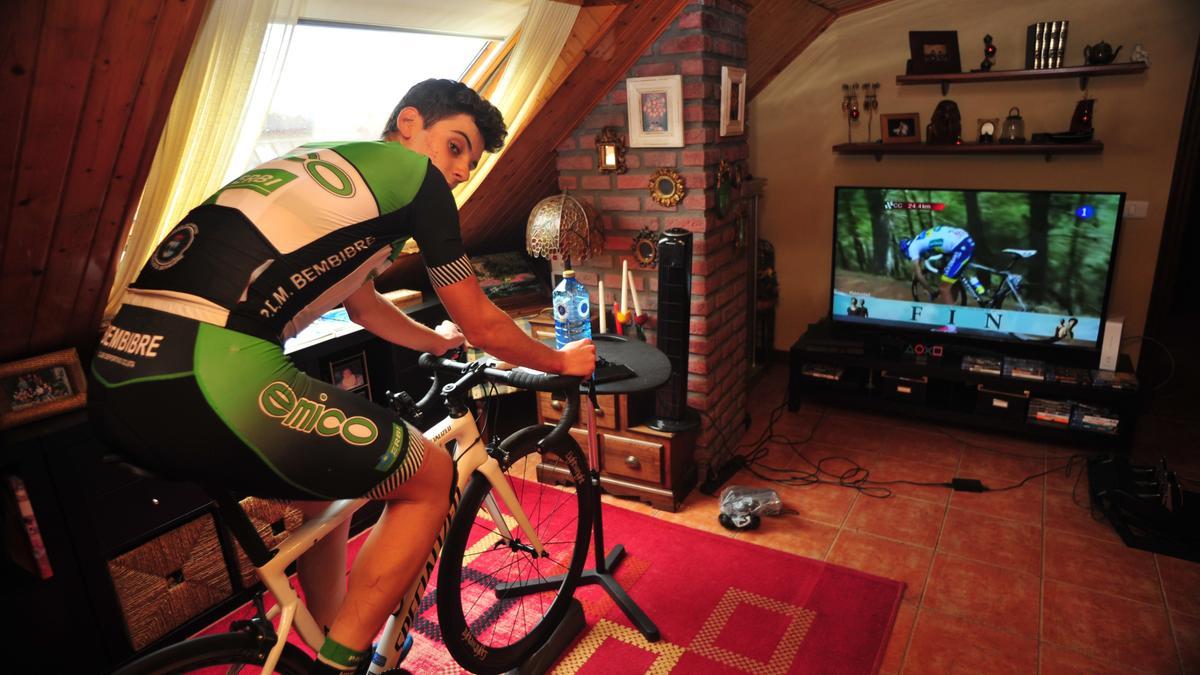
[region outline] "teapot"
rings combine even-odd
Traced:
[[[1101,41],[1093,45],[1086,45],[1083,51],[1085,62],[1090,65],[1104,65],[1112,63],[1123,46],[1119,46],[1114,50],[1107,42]]]

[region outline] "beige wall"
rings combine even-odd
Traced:
[[[761,221],[762,235],[775,245],[781,290],[774,347],[785,351],[811,323],[828,313],[834,185],[1124,191],[1128,199],[1149,201],[1148,218],[1124,221],[1118,248],[1110,312],[1127,317],[1126,336],[1142,334],[1170,186],[1180,126],[1200,30],[1200,3],[1195,0],[1082,0],[997,2],[980,0],[896,0],[837,20],[751,102],[747,116],[752,174],[767,178]],[[1124,46],[1117,61],[1126,61],[1134,43],[1144,43],[1153,64],[1144,75],[1092,78],[1089,89],[1096,102],[1096,138],[1106,144],[1103,155],[1044,158],[1028,156],[970,157],[931,156],[874,158],[835,155],[830,147],[848,139],[840,107],[842,82],[879,81],[879,113],[918,111],[924,126],[941,96],[937,86],[896,86],[908,55],[908,30],[957,30],[964,71],[979,67],[984,33],[991,33],[998,48],[996,70],[1024,68],[1025,26],[1040,20],[1070,20],[1066,64],[1079,65],[1084,45],[1101,40]],[[1078,79],[958,84],[948,92],[962,113],[964,140],[974,140],[977,117],[1005,117],[1011,105],[1020,107],[1027,133],[1066,130],[1080,92]],[[854,141],[866,141],[866,118],[854,128]],[[871,140],[880,138],[876,118]]]

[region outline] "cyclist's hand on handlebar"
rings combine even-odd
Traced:
[[[591,375],[595,369],[596,355],[596,347],[590,339],[583,339],[568,343],[559,350],[563,358],[563,364],[559,374],[584,377]]]
[[[454,323],[445,319],[437,327],[433,329],[441,339],[443,344],[436,351],[436,353],[443,354],[462,347],[465,343],[465,337],[460,328]]]

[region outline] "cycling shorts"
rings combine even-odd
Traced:
[[[131,461],[166,477],[270,498],[322,500],[385,495],[414,474],[422,463],[425,448],[421,435],[385,407],[300,372],[274,343],[210,324],[143,307],[125,305],[104,335],[90,370],[89,408],[94,425]]]
[[[967,237],[951,250],[948,261],[941,271],[941,281],[948,283],[952,283],[956,281],[964,268],[973,256],[975,246],[972,238]]]

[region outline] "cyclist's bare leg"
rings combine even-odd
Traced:
[[[421,466],[414,475],[382,499],[387,503],[379,520],[373,528],[357,557],[350,572],[348,594],[329,631],[329,638],[353,650],[365,650],[421,571],[436,537],[443,527],[449,509],[453,469],[449,455],[443,450],[422,439],[425,444],[425,455]]]
[[[938,289],[939,293],[936,302],[940,304],[955,304],[956,300],[956,296],[954,292],[955,281],[947,282],[944,280],[938,280]]]
[[[350,523],[349,518],[319,541],[297,561],[298,578],[305,593],[305,604],[319,625],[327,630],[331,626],[346,596],[346,560]],[[313,501],[301,501],[293,503],[304,515],[306,520],[318,515],[328,507],[329,502]]]

